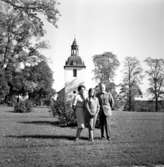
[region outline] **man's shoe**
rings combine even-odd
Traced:
[[[104,140],[106,138],[103,136],[102,135],[101,140]]]
[[[106,138],[108,139],[106,140],[111,141],[111,138],[109,137]]]

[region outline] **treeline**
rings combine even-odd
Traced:
[[[149,86],[147,90],[149,94],[150,94],[152,98],[151,100],[155,103],[154,107],[154,111],[158,112],[159,108],[159,101],[163,100],[164,98],[164,59],[153,58],[149,57],[144,60],[145,66],[147,66],[146,70],[144,71],[142,66],[139,60],[135,57],[126,57],[123,63],[124,67],[122,71],[123,77],[124,78],[120,78],[120,84],[116,85],[114,82],[115,73],[120,64],[119,60],[118,60],[116,55],[115,55],[110,52],[105,52],[105,53],[93,56],[93,60],[95,67],[94,69],[95,79],[106,84],[107,89],[111,90],[116,102],[116,108],[121,108],[124,110],[133,111],[135,106],[135,98],[139,96],[143,96],[142,90],[141,89],[141,85],[144,77],[147,77],[149,82]],[[116,91],[116,88],[119,88],[119,92]]]

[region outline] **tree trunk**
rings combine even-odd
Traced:
[[[131,79],[130,66],[129,68],[129,77],[128,75],[129,83],[129,111],[131,111]]]
[[[131,111],[131,107],[132,109],[131,104],[131,87],[129,90],[129,105],[128,103],[129,107],[129,111]]]
[[[156,95],[155,100],[155,112],[158,112],[158,97]]]
[[[158,101],[157,88],[157,79],[155,77],[155,112],[158,112]]]

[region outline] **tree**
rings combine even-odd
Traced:
[[[45,61],[45,57],[40,52],[40,48],[47,48],[47,43],[41,39],[44,37],[45,33],[43,18],[45,17],[47,21],[57,27],[56,22],[59,16],[59,12],[56,8],[57,4],[58,4],[56,0],[24,0],[0,0],[0,68],[1,68],[8,85],[10,87],[10,91],[9,95],[13,91],[17,92],[21,90],[27,88],[23,88],[24,86],[28,87],[29,83],[28,81],[24,81],[24,83],[22,83],[21,77],[25,78],[16,72],[21,72],[25,67],[30,66],[34,66],[41,62],[41,61]],[[17,85],[15,90],[13,89],[12,84],[13,80],[16,80]]]
[[[35,102],[42,103],[43,99],[45,101],[50,101],[51,96],[53,95],[54,91],[52,88],[53,80],[53,75],[52,71],[49,67],[47,63],[48,62],[42,61],[37,65],[29,69],[30,70],[30,74],[28,80],[36,84],[36,86],[33,92],[30,93],[30,98],[34,100]]]
[[[3,71],[1,69],[0,71],[0,103],[3,102],[3,101],[5,97],[9,92],[9,87],[4,75]]]
[[[127,110],[131,111],[133,109],[132,102],[137,95],[142,95],[142,94],[141,90],[139,86],[141,83],[141,79],[142,81],[143,76],[142,74],[143,70],[140,64],[139,60],[138,60],[134,57],[127,57],[125,58],[124,67],[124,74],[123,83],[121,84],[120,95],[125,101],[126,107]]]
[[[110,52],[104,52],[103,54],[95,55],[93,57],[94,66],[95,66],[94,70],[95,80],[100,81],[98,82],[103,82],[106,86],[106,90],[111,92],[116,102],[117,93],[116,90],[116,86],[114,82],[113,81],[115,74],[116,69],[117,69],[120,64],[118,59],[116,58],[118,57]]]
[[[147,76],[148,74],[148,78],[150,85],[150,87],[148,89],[149,93],[153,96],[153,100],[155,100],[155,111],[157,112],[159,108],[158,107],[158,103],[159,99],[161,99],[163,97],[164,93],[164,59],[156,59],[156,58],[154,59],[149,57],[145,59],[146,64],[147,64],[149,69],[146,72]]]
[[[43,37],[45,33],[44,26],[43,22],[40,16],[42,15],[46,16],[47,20],[55,26],[56,26],[57,17],[59,13],[56,7],[56,1],[52,0],[45,1],[43,0],[38,1],[36,0],[29,1],[23,0],[0,0],[1,7],[0,14],[0,51],[1,59],[4,60],[2,64],[4,68],[8,65],[8,62],[12,62],[12,64],[16,66],[21,62],[26,63],[33,62],[33,63],[38,61],[37,57],[42,60],[45,57],[39,53],[39,48],[46,48],[45,42],[43,41],[36,42],[35,37],[38,41],[38,38]]]
[[[52,88],[53,80],[53,75],[52,71],[48,65],[47,62],[43,61],[34,66],[26,67],[21,71],[19,72],[15,72],[11,81],[10,86],[11,91],[10,92],[10,96],[24,94],[28,93],[30,100],[34,102],[34,103],[41,104],[42,101],[45,100],[50,100],[50,98],[52,95],[54,91]]]
[[[101,82],[110,82],[108,81],[112,82],[113,79],[115,74],[115,71],[119,65],[120,64],[116,56],[117,55],[115,55],[110,52],[105,52],[105,53],[97,55],[94,55],[93,59],[94,65],[95,66],[94,71],[95,79]]]

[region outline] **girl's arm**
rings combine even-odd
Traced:
[[[89,105],[89,100],[87,99],[85,103],[86,109],[91,116],[94,116],[95,114],[96,113],[92,113]]]
[[[100,109],[100,106],[98,98],[96,98],[97,100],[97,112],[95,113],[98,113]]]
[[[91,113],[89,105],[89,101],[87,100],[86,99],[85,104],[86,110],[90,113]]]

